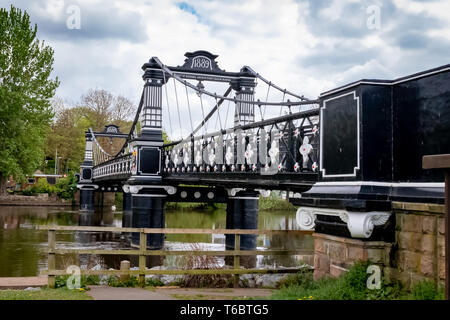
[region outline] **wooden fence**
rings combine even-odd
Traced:
[[[56,266],[55,255],[72,253],[81,254],[112,255],[139,255],[139,270],[81,270],[81,275],[139,275],[139,284],[144,285],[145,281],[145,275],[154,274],[179,275],[234,274],[234,286],[237,288],[240,274],[251,274],[296,273],[302,269],[244,269],[240,268],[240,256],[263,255],[311,255],[312,250],[240,250],[240,236],[244,234],[257,235],[265,234],[268,235],[285,235],[312,234],[312,231],[304,230],[265,230],[231,229],[209,229],[155,228],[129,228],[107,227],[75,226],[56,226],[39,226],[38,229],[43,230],[48,230],[48,270],[41,271],[41,275],[48,275],[48,286],[53,289],[55,285],[55,276],[62,275],[67,275],[66,270],[56,270]],[[56,231],[110,232],[129,233],[140,233],[140,241],[139,250],[132,249],[128,250],[102,250],[80,249],[56,249]],[[195,251],[147,250],[147,234],[235,234],[235,250],[218,251],[206,250]],[[204,269],[182,270],[146,270],[146,256],[157,256],[177,255],[187,255],[234,256],[234,269]]]

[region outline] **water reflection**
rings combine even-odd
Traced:
[[[81,213],[77,210],[71,210],[66,208],[46,207],[14,207],[0,206],[0,276],[34,276],[39,274],[39,270],[46,268],[47,258],[45,251],[47,244],[47,231],[36,230],[35,226],[52,224],[59,225],[102,226],[109,226],[120,227],[124,224],[130,223],[132,216],[128,213],[114,212],[103,210],[87,213]],[[57,232],[57,248],[112,249],[131,249],[129,243],[129,235],[124,233],[100,232]],[[226,215],[224,210],[208,211],[188,211],[179,210],[166,212],[166,228],[195,228],[218,229],[225,228]],[[166,235],[165,249],[170,250],[225,250],[225,237],[221,235],[179,234]],[[70,265],[75,264],[90,268],[100,264],[102,268],[120,268],[120,260],[130,260],[132,267],[136,267],[138,263],[138,257],[125,255],[121,256],[113,255],[56,255],[57,268],[62,269]],[[285,236],[268,236],[262,235],[257,237],[257,249],[303,249],[313,251],[313,240],[311,236],[305,235],[286,238]],[[258,228],[267,230],[282,229],[293,230],[298,229],[295,220],[295,212],[280,212],[276,213],[260,212],[258,219]],[[250,259],[242,258],[243,265],[247,267],[283,267],[297,266],[301,257],[295,256],[258,256]],[[180,256],[169,256],[165,258],[159,256],[147,257],[147,267],[162,265],[174,268],[179,266]],[[219,260],[221,264],[226,263],[222,256]]]

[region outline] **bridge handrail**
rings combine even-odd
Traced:
[[[229,129],[226,129],[210,133],[204,135],[200,135],[196,137],[189,137],[194,139],[206,138],[222,134],[222,135],[226,134],[231,133],[238,129],[244,130],[261,127],[274,124],[279,122],[283,122],[297,119],[302,117],[313,116],[319,115],[319,108],[314,108],[314,109],[298,112],[270,119],[259,121],[244,125],[239,125]],[[173,146],[186,141],[190,139],[183,139],[174,142],[168,143],[163,145],[163,147],[168,147]]]
[[[93,166],[93,169],[97,168],[97,167],[113,163],[119,161],[124,158],[128,157],[132,155],[132,153],[128,153],[123,155],[122,155],[111,159]]]

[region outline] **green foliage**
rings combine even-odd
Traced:
[[[289,275],[284,279],[280,281],[279,286],[282,287],[298,286],[302,286],[306,288],[312,288],[314,285],[313,274],[313,270],[306,268],[303,269],[295,274],[291,274]]]
[[[145,281],[145,286],[153,287],[164,286],[164,284],[161,280],[152,278],[146,278]]]
[[[366,285],[368,276],[366,272],[370,262],[357,262],[344,274],[337,278],[324,277],[317,281],[313,281],[313,276],[311,272],[305,271],[290,276],[281,283],[281,288],[272,295],[271,298],[285,300],[289,299],[312,300],[381,300],[407,299],[426,300],[444,299],[444,292],[442,289],[438,290],[436,284],[431,281],[423,281],[415,284],[411,292],[407,291],[397,282],[387,283],[382,280],[380,289],[369,290]]]
[[[50,100],[54,95],[59,83],[58,79],[51,79],[52,66],[54,61],[52,49],[36,38],[37,26],[32,27],[28,14],[12,6],[9,11],[1,7],[0,12],[0,99],[1,103],[0,112],[0,165],[0,181],[12,174],[17,180],[23,180],[26,174],[30,174],[41,164],[44,157],[45,140],[53,114],[50,104]]]
[[[55,191],[55,187],[49,184],[45,178],[40,178],[35,184],[31,186],[31,192],[35,194],[36,193],[48,193],[49,195],[54,193]]]
[[[21,290],[0,290],[0,300],[92,300],[93,298],[86,294],[84,289],[75,290],[70,290],[66,288],[51,289],[47,288],[43,288],[35,291]]]
[[[442,287],[440,290],[437,287],[436,283],[432,281],[423,280],[419,282],[418,282],[413,285],[412,291],[412,295],[414,299],[419,300],[441,300],[445,299],[445,293]]]
[[[291,203],[284,199],[276,197],[273,193],[270,196],[266,198],[264,197],[260,197],[259,204],[259,210],[266,211],[290,210],[296,210],[296,209]]]
[[[64,178],[60,178],[56,184],[54,188],[58,197],[65,199],[73,199],[75,194],[77,190],[76,184],[76,180],[75,176],[73,172],[71,172]]]
[[[128,277],[126,280],[119,280],[121,279],[117,276],[109,276],[107,280],[108,285],[112,287],[135,287],[139,285],[139,281],[137,277],[133,276]]]
[[[372,290],[368,291],[367,295],[367,299],[370,300],[383,300],[402,299],[405,293],[404,292],[399,282],[389,283],[389,284],[384,281],[381,282],[381,287],[380,289]]]
[[[117,208],[122,208],[123,204],[123,193],[121,192],[116,192],[115,195],[115,202],[114,202]]]
[[[87,286],[90,285],[99,285],[100,281],[100,280],[99,276],[95,275],[81,275],[80,282],[80,288],[85,289],[83,290],[88,290]],[[65,275],[63,276],[56,276],[55,279],[55,288],[66,288],[67,286],[67,281],[70,276],[71,275]]]
[[[202,210],[210,208],[214,209],[214,207],[213,206],[208,204],[208,203],[185,202],[167,202],[166,205],[166,209],[169,210],[176,210],[180,209],[191,210]]]

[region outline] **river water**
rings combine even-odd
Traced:
[[[68,226],[85,225],[122,227],[122,212],[114,212],[105,210],[92,213],[80,213],[76,210],[65,207],[34,207],[0,206],[0,277],[37,276],[40,270],[47,268],[47,231],[35,229],[39,225],[61,225]],[[131,249],[127,237],[120,233],[102,232],[78,232],[69,231],[56,233],[57,248],[112,249]],[[166,228],[202,228],[215,229],[226,228],[226,210],[166,210]],[[170,250],[225,250],[225,239],[223,235],[167,234],[165,249]],[[99,255],[76,255],[57,255],[56,260],[57,268],[61,269],[73,264],[88,268],[96,267],[120,269],[120,260],[130,260],[132,267],[138,264],[138,257],[129,256]],[[298,249],[313,250],[313,240],[311,235],[281,236],[270,236],[260,235],[257,239],[257,250],[270,249]],[[295,212],[289,211],[266,212],[259,212],[258,221],[258,229],[263,230],[296,230],[300,229],[295,220]],[[257,256],[253,266],[259,268],[282,267],[292,267],[299,266],[304,260],[302,256]],[[147,268],[160,265],[170,268],[179,268],[180,256],[167,256],[166,258],[158,257],[148,257]]]

